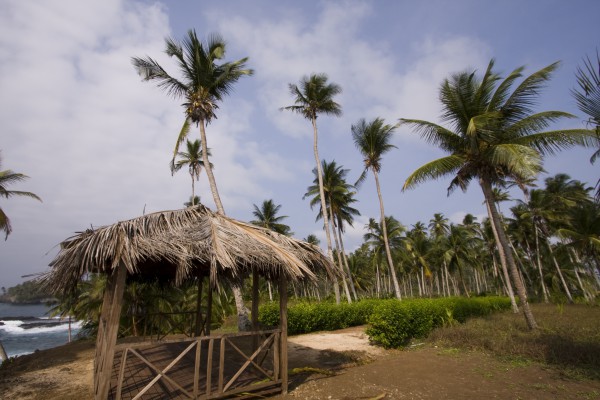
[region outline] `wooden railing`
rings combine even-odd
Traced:
[[[282,338],[280,329],[262,331],[228,334],[200,337],[193,340],[124,347],[119,361],[113,368],[113,383],[109,398],[118,399],[153,399],[166,398],[213,399],[241,393],[266,394],[281,390],[282,378],[281,373],[282,363]]]

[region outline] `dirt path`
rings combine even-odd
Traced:
[[[600,399],[600,381],[576,380],[565,377],[555,370],[535,364],[501,361],[481,353],[437,348],[424,344],[407,351],[387,351],[369,344],[363,326],[332,332],[324,332],[290,337],[290,391],[287,395],[274,397],[274,399],[337,399],[342,400],[373,399]],[[0,399],[42,400],[55,399],[91,399],[93,343],[80,342],[19,358],[0,370]]]

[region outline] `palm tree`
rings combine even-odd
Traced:
[[[320,241],[317,236],[313,234],[309,234],[306,238],[303,239],[304,241],[313,245],[318,246],[320,243]]]
[[[449,192],[458,187],[465,190],[472,179],[477,179],[482,189],[498,248],[502,265],[510,271],[513,284],[521,301],[525,318],[530,329],[535,329],[537,325],[527,301],[525,288],[520,278],[495,202],[492,190],[494,185],[503,184],[510,178],[524,179],[534,177],[542,170],[542,156],[566,148],[591,142],[592,132],[584,129],[544,131],[550,123],[563,118],[574,118],[571,114],[558,111],[547,111],[534,113],[532,107],[540,91],[558,65],[554,63],[534,73],[523,80],[511,94],[512,85],[522,76],[523,67],[517,68],[504,79],[493,71],[494,62],[492,58],[481,80],[474,71],[461,72],[444,81],[439,91],[443,109],[442,120],[451,124],[450,128],[422,120],[402,119],[401,123],[412,126],[426,141],[438,146],[450,155],[430,162],[417,169],[405,180],[404,189],[409,189],[424,181],[450,175],[454,176],[449,187]]]
[[[157,86],[164,90],[173,97],[184,100],[185,114],[185,119],[177,140],[173,155],[173,163],[178,153],[180,145],[187,136],[191,125],[195,123],[200,129],[200,134],[202,153],[202,160],[208,176],[211,190],[218,212],[225,214],[210,165],[205,126],[216,118],[216,112],[219,102],[223,100],[224,96],[230,93],[235,82],[245,75],[253,75],[253,70],[245,68],[247,57],[236,61],[217,64],[225,55],[226,45],[223,39],[217,35],[210,35],[206,43],[202,43],[197,36],[195,30],[189,30],[187,35],[181,43],[169,38],[165,39],[166,46],[165,53],[171,57],[175,57],[182,76],[181,80],[169,75],[156,61],[149,57],[143,58],[133,57],[131,61],[145,81],[157,81]]]
[[[334,97],[341,92],[341,87],[334,83],[328,83],[328,78],[326,74],[313,74],[308,77],[303,77],[300,82],[300,86],[293,84],[289,84],[289,89],[292,96],[294,96],[294,105],[280,108],[283,110],[289,110],[297,113],[311,121],[313,128],[313,149],[318,176],[321,204],[322,209],[326,210],[325,196],[323,188],[323,173],[321,167],[321,163],[318,151],[318,133],[316,120],[319,114],[338,116],[342,113],[340,105],[334,101]],[[329,219],[327,213],[323,213],[323,217],[327,243],[327,251],[329,257],[333,262],[332,245],[329,228]],[[340,303],[339,289],[336,281],[334,287],[336,298],[336,302]]]
[[[395,295],[399,299],[401,299],[400,289],[395,270],[387,235],[384,206],[379,180],[379,174],[381,170],[381,163],[383,154],[396,147],[390,143],[392,135],[396,127],[391,125],[385,124],[384,120],[380,118],[376,118],[368,123],[363,119],[359,120],[357,124],[351,126],[353,141],[363,157],[364,169],[357,182],[357,185],[365,179],[368,170],[372,171],[375,181],[380,207],[380,221],[382,228],[387,259],[394,286]]]
[[[329,163],[323,159],[322,163],[324,194],[325,192],[328,215],[330,219],[334,236],[338,261],[340,270],[344,271],[350,283],[350,288],[355,299],[358,299],[353,280],[344,249],[343,242],[344,223],[352,225],[355,215],[360,215],[359,211],[350,205],[356,201],[354,187],[346,182],[346,177],[349,170],[337,165],[335,161]],[[313,196],[310,202],[311,209],[316,205],[321,203],[317,172],[316,168],[312,170],[315,178],[312,185],[308,187],[306,192],[303,197]],[[320,220],[323,216],[323,211],[321,206],[315,220]],[[344,289],[347,293],[347,298],[350,303],[351,300],[348,291],[348,286],[344,280]]]
[[[172,166],[172,173],[179,171],[182,167],[187,165],[192,182],[192,187],[191,206],[198,204],[196,202],[197,196],[195,196],[195,181],[198,181],[204,163],[202,160],[202,154],[200,141],[198,140],[191,141],[187,140],[186,144],[187,148],[187,152],[179,152],[176,154],[180,157]],[[210,157],[212,155],[209,148],[207,152]],[[211,169],[213,166],[211,162]]]
[[[201,203],[201,200],[199,196],[190,196],[189,200],[186,202],[184,202],[184,206],[186,207],[190,207]]]
[[[589,123],[595,125],[596,133],[599,140],[600,138],[600,56],[597,52],[596,63],[594,64],[587,56],[583,61],[583,66],[577,68],[576,75],[577,82],[579,89],[573,89],[572,94],[576,101],[578,107],[581,111],[589,116]],[[593,153],[590,162],[593,164],[600,155],[600,148]],[[597,181],[596,188],[596,198],[600,200],[600,180]]]
[[[24,191],[17,191],[9,190],[8,186],[14,183],[26,180],[28,176],[23,174],[14,172],[11,170],[1,170],[2,164],[2,159],[0,153],[0,196],[8,199],[13,196],[20,196],[33,198],[42,201],[40,197],[33,193]],[[5,240],[7,239],[9,234],[12,232],[12,228],[10,220],[0,206],[0,227],[5,233]]]
[[[391,249],[397,249],[401,247],[402,243],[402,235],[406,230],[405,226],[392,216],[385,216],[385,224],[381,224],[370,218],[368,223],[365,227],[368,232],[364,234],[363,238],[366,243],[371,249],[373,253],[373,260],[376,266],[376,285],[378,297],[381,290],[381,277],[379,267],[379,261],[383,254],[387,254],[386,244]],[[391,276],[392,267],[388,264]],[[382,231],[385,225],[386,232]]]
[[[281,216],[277,215],[282,205],[275,205],[272,199],[264,200],[260,208],[255,204],[253,205],[254,209],[253,214],[256,220],[251,221],[252,224],[266,228],[285,235],[292,235],[291,230],[289,226],[281,223],[282,219],[289,218],[286,216]]]
[[[230,62],[216,63],[225,56],[226,45],[223,39],[218,35],[210,35],[206,43],[202,43],[197,36],[195,30],[189,30],[187,35],[181,43],[169,37],[165,41],[166,45],[165,54],[176,59],[182,78],[178,79],[170,75],[153,59],[149,57],[144,58],[132,57],[132,63],[145,81],[156,81],[158,87],[162,89],[175,98],[184,100],[185,119],[177,139],[173,155],[173,163],[179,150],[179,146],[187,136],[191,125],[195,123],[199,127],[202,152],[202,159],[208,178],[212,195],[218,212],[225,215],[225,211],[220,198],[214,176],[210,164],[205,126],[216,118],[216,112],[219,102],[232,91],[234,84],[243,76],[253,74],[253,70],[245,68],[248,59],[244,58]],[[248,311],[244,305],[240,287],[241,282],[232,286],[238,313],[238,323],[240,328],[244,329],[249,326]]]

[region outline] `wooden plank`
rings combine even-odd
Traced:
[[[274,380],[279,380],[280,366],[280,333],[279,331],[274,334],[275,335],[274,344],[274,353],[273,357],[274,371]]]
[[[196,316],[195,331],[194,329],[195,336],[199,336],[202,334],[203,328],[202,330],[203,325],[201,308],[202,296],[202,289],[204,279],[199,271],[197,275],[198,283],[197,295],[196,310]]]
[[[210,395],[211,391],[212,379],[212,363],[213,353],[214,339],[210,337],[209,341],[207,357],[207,366],[206,371],[207,369],[206,388],[206,395]]]
[[[122,353],[120,369],[118,379],[117,389],[116,394],[116,398],[117,400],[121,400],[122,396],[122,387],[123,383],[126,364],[127,359],[128,349],[126,348]]]
[[[205,325],[204,332],[206,336],[210,336],[211,325],[212,317],[212,309],[213,289],[212,280],[213,279],[209,278],[208,289],[208,291],[207,296],[208,294],[207,303],[207,309],[205,319]]]
[[[222,393],[223,391],[224,369],[225,371],[225,357],[226,337],[222,337],[220,341],[220,353],[219,364],[218,387],[218,393]]]
[[[193,390],[194,398],[198,398],[199,394],[199,382],[200,378],[201,358],[201,349],[202,339],[195,340],[197,345],[195,358],[194,369],[194,383]]]
[[[287,291],[287,278],[283,272],[280,277],[279,285],[280,303],[280,317],[281,339],[281,364],[280,368],[282,384],[282,393],[286,394],[288,390],[288,354],[287,341],[288,323],[287,319],[288,315],[287,310],[287,302],[288,298]]]
[[[102,309],[103,313],[100,318],[100,325],[102,325],[102,334],[98,336],[97,341],[100,345],[96,349],[96,357],[100,356],[96,365],[94,377],[95,400],[107,400],[109,392],[111,376],[113,365],[116,341],[118,332],[122,301],[127,273],[125,265],[119,264],[116,269],[112,271],[108,278],[107,286],[105,290]],[[98,350],[103,353],[98,355]]]

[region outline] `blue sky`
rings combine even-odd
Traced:
[[[0,285],[8,287],[23,281],[23,275],[45,271],[57,252],[57,245],[75,232],[156,211],[180,208],[191,193],[190,176],[183,170],[172,177],[168,166],[183,117],[181,102],[168,97],[152,84],[141,82],[130,62],[131,56],[153,56],[171,73],[177,74],[172,62],[163,53],[165,36],[181,39],[187,30],[194,27],[201,38],[218,31],[228,42],[227,61],[247,56],[256,75],[240,80],[231,96],[221,104],[217,120],[207,128],[216,178],[228,216],[251,221],[253,205],[272,198],[299,239],[313,233],[323,236],[307,201],[301,198],[313,179],[312,129],[308,121],[278,108],[292,104],[287,85],[310,73],[325,73],[344,89],[338,100],[344,111],[342,118],[319,117],[320,156],[349,168],[352,181],[361,174],[361,160],[351,140],[350,126],[361,118],[383,117],[390,124],[403,117],[438,121],[440,110],[436,92],[443,78],[466,69],[484,69],[494,56],[497,70],[505,74],[524,64],[527,74],[560,59],[562,65],[540,97],[539,110],[565,110],[580,116],[554,128],[581,127],[583,119],[569,93],[575,85],[574,71],[586,55],[593,56],[598,47],[600,2],[594,0],[564,1],[302,1],[127,1],[111,0],[85,1],[47,0],[43,2],[8,0],[0,2],[0,146],[4,168],[24,173],[31,178],[11,189],[32,191],[43,197],[43,204],[27,198],[1,199],[1,206],[12,220],[14,231],[6,241],[0,241]],[[380,180],[387,213],[407,225],[429,220],[436,211],[459,223],[466,212],[484,216],[483,198],[477,185],[446,197],[447,180],[428,183],[408,192],[400,191],[405,178],[417,167],[443,154],[403,127],[394,138],[395,149],[385,156]],[[562,172],[592,185],[598,177],[597,167],[589,165],[590,149],[576,149],[545,159],[546,177]],[[352,250],[360,243],[367,220],[380,214],[373,181],[370,176],[357,195],[361,215],[346,235],[346,250]],[[205,175],[196,186],[204,203],[214,209]]]

